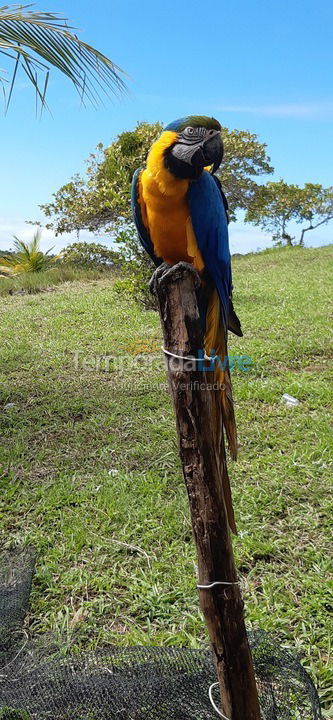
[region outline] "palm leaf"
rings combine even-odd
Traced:
[[[123,92],[126,88],[123,78],[124,72],[102,53],[78,38],[74,32],[74,28],[68,25],[66,18],[55,13],[37,12],[31,10],[31,5],[0,6],[0,53],[12,59],[15,64],[7,100],[7,109],[11,98],[18,68],[20,64],[34,87],[42,106],[45,106],[45,97],[48,79],[48,66],[56,68],[69,78],[79,93],[83,101],[88,100],[96,106],[101,99],[102,93],[106,94]],[[46,79],[41,86],[39,77],[40,73],[46,73]],[[7,78],[0,75],[0,82],[5,83]]]
[[[0,257],[0,272],[6,275],[13,276],[29,272],[38,272],[54,266],[62,254],[52,257],[47,256],[53,249],[52,247],[44,253],[40,250],[41,231],[37,230],[31,241],[26,243],[14,235],[14,242],[15,254]]]

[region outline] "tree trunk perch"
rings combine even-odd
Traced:
[[[212,392],[209,388],[209,378],[197,362],[183,361],[166,354],[170,389],[173,402],[179,439],[180,457],[189,500],[193,532],[197,550],[199,578],[198,584],[205,585],[218,581],[235,584],[217,585],[210,589],[199,590],[201,606],[204,614],[213,650],[220,687],[222,714],[230,720],[261,720],[253,665],[244,622],[243,605],[234,562],[233,553],[222,489],[221,475],[224,465],[219,465],[214,434]],[[195,290],[200,284],[200,278],[192,267],[184,262],[170,268],[164,265],[158,268],[152,279],[151,288],[157,298],[164,338],[165,350],[181,357],[198,356],[203,347],[203,336],[200,321]]]

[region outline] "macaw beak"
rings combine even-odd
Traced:
[[[213,174],[219,167],[222,161],[224,152],[222,139],[221,132],[217,130],[215,131],[211,130],[208,138],[206,138],[202,145],[203,153],[205,161],[205,165],[212,165],[210,172]]]

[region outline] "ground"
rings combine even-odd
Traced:
[[[201,646],[207,639],[195,586],[195,556],[186,495],[180,471],[173,415],[165,385],[159,317],[123,297],[106,278],[62,285],[51,292],[2,298],[0,389],[1,429],[0,501],[1,547],[30,542],[37,547],[38,559],[29,624],[33,635],[53,631],[71,648],[95,646],[104,643]],[[283,644],[299,651],[317,684],[328,717],[332,717],[333,679],[330,645],[332,634],[333,595],[329,577],[332,567],[332,428],[329,420],[333,386],[330,375],[333,351],[328,342],[333,313],[328,290],[332,287],[333,246],[317,249],[288,248],[234,258],[235,305],[244,329],[244,338],[230,338],[230,355],[248,355],[254,364],[245,372],[236,358],[233,380],[240,445],[239,459],[230,469],[239,535],[234,541],[236,562],[243,584],[247,624],[277,633]],[[298,407],[287,407],[280,401],[284,392],[299,399]]]

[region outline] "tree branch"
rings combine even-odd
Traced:
[[[315,229],[322,225],[327,223],[331,220],[333,219],[333,214],[330,214],[324,219],[314,225],[310,224],[307,228],[302,229],[299,244],[301,247],[304,243],[304,236],[305,232]]]

